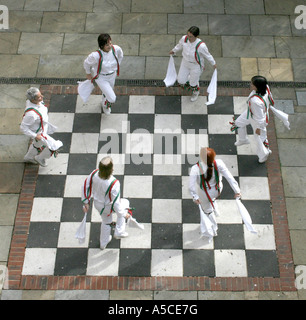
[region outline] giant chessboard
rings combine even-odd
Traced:
[[[62,141],[64,145],[58,157],[49,159],[47,167],[39,167],[30,218],[21,276],[63,277],[68,276],[127,277],[184,277],[227,278],[280,278],[279,258],[276,243],[276,232],[272,216],[270,184],[266,164],[259,164],[255,154],[251,127],[249,131],[251,144],[235,147],[236,134],[231,132],[229,122],[246,109],[246,96],[219,95],[214,105],[206,106],[207,97],[201,95],[196,102],[191,102],[189,95],[157,95],[147,94],[119,95],[110,115],[101,112],[101,95],[95,93],[85,105],[77,94],[53,94],[49,101],[49,120],[59,128],[53,137]],[[81,244],[75,238],[75,233],[83,217],[80,195],[82,185],[88,174],[96,168],[99,162],[106,154],[111,155],[114,161],[114,176],[121,182],[121,197],[128,199],[134,209],[133,216],[144,225],[144,230],[127,226],[128,237],[120,240],[112,239],[105,250],[100,250],[99,243],[101,219],[96,209],[92,205],[87,217],[85,242]],[[236,205],[233,192],[224,177],[223,181],[224,189],[218,201],[220,214],[217,218],[218,234],[210,243],[200,237],[200,217],[198,208],[193,202],[188,190],[188,177],[190,168],[198,161],[199,148],[206,145],[216,150],[217,158],[221,158],[240,185],[243,203],[250,213],[257,234],[250,233],[244,225]]]

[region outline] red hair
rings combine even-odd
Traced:
[[[209,181],[211,179],[213,172],[213,163],[215,159],[216,155],[216,151],[215,153],[214,149],[210,148],[206,147],[208,148],[202,148],[200,152],[200,154],[202,161],[206,163],[208,167],[205,176],[206,176],[206,180]]]

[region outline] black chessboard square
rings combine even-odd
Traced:
[[[77,95],[70,95],[72,94],[64,95],[60,95],[52,94],[50,102],[49,111],[53,112],[57,112],[74,113],[76,109],[76,107]]]
[[[181,177],[179,176],[153,176],[153,198],[156,199],[181,199],[182,197],[182,192]]]
[[[214,254],[214,250],[196,250],[185,249],[183,252],[183,276],[200,276],[215,277]]]
[[[76,113],[74,118],[73,131],[75,133],[100,133],[101,115],[102,114],[92,113]]]
[[[35,192],[35,197],[63,197],[64,195],[65,184],[66,180],[66,176],[62,175],[38,175]]]
[[[31,222],[30,224],[28,240],[27,241],[27,247],[30,248],[56,248],[58,243],[58,239],[59,233],[60,223],[56,222]]]
[[[211,105],[210,104],[207,108],[208,114],[234,114],[234,110],[233,97],[229,96],[218,96],[216,99],[215,104]]]
[[[236,138],[234,134],[209,134],[209,147],[214,149],[217,155],[220,154],[234,155],[237,154],[237,149],[235,145],[233,144],[236,142]]]
[[[95,168],[97,164],[97,154],[93,154],[86,153],[82,154],[70,154],[68,164],[67,174],[70,175],[88,175],[92,172],[92,168]]]
[[[181,112],[181,97],[179,96],[156,96],[155,99],[155,113],[158,114],[180,114]]]
[[[54,274],[56,276],[69,276],[86,275],[87,263],[88,252],[88,248],[58,248],[57,250],[55,263]]]
[[[218,232],[217,230],[218,235],[214,239],[214,248],[222,250],[223,249],[240,249],[245,250],[243,225],[241,224],[219,224],[218,227]]]
[[[152,249],[178,249],[182,248],[182,224],[174,223],[153,223],[152,226],[152,241],[151,245]]]
[[[272,250],[246,250],[246,255],[248,274],[249,277],[279,277],[279,271],[276,251]]]
[[[120,254],[119,261],[120,259],[119,270],[119,276],[129,276],[146,277],[151,275],[151,249],[120,249]]]

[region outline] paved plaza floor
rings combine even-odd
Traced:
[[[149,300],[184,299],[198,300],[213,299],[306,299],[305,288],[295,284],[296,277],[306,271],[305,166],[305,120],[306,90],[305,63],[306,27],[297,25],[299,13],[294,11],[303,1],[176,0],[163,1],[155,0],[84,0],[2,0],[0,4],[9,8],[9,28],[0,30],[0,263],[2,273],[8,270],[9,278],[0,282],[1,300],[42,299],[145,299]],[[93,210],[88,217],[86,243],[80,247],[73,237],[74,231],[82,217],[78,205],[78,186],[84,177],[95,168],[112,136],[112,129],[119,133],[118,151],[111,153],[119,164],[116,173],[121,183],[123,197],[127,197],[136,209],[135,217],[146,226],[144,232],[131,230],[129,241],[113,241],[103,254],[98,247],[99,218]],[[255,237],[248,233],[234,208],[230,190],[226,184],[220,206],[224,213],[218,218],[219,232],[212,244],[203,244],[197,240],[199,217],[187,191],[188,170],[192,164],[187,155],[197,153],[188,139],[214,147],[230,168],[245,194],[244,201],[259,232]],[[235,135],[228,130],[231,118],[240,114],[249,91],[248,82],[256,73],[266,76],[271,85],[277,108],[289,114],[290,132],[272,115],[268,135],[273,153],[265,165],[257,165],[253,148],[234,147]],[[165,88],[163,83],[169,59],[168,53],[191,25],[199,25],[203,39],[218,64],[218,97],[214,106],[206,106],[207,87],[213,71],[208,62],[201,78],[201,96],[195,104],[190,103],[188,94],[177,87]],[[110,33],[114,43],[122,47],[124,56],[116,89],[118,100],[111,116],[105,117],[99,108],[100,91],[96,91],[88,104],[84,106],[77,94],[77,81],[84,79],[83,61],[87,54],[96,49],[96,38],[101,31]],[[64,148],[58,158],[52,160],[47,168],[22,163],[29,141],[19,130],[24,109],[25,91],[32,85],[39,86],[43,93],[53,122],[59,126],[57,137],[64,141]],[[173,131],[181,129],[181,134],[170,136],[176,143],[170,152],[165,150],[162,131],[166,126]],[[138,147],[145,149],[143,158],[147,164],[125,163]],[[145,129],[141,137],[149,142],[139,146],[133,134],[136,129]],[[164,163],[170,157],[177,161],[175,165],[165,168]],[[102,263],[107,256],[114,262],[111,269]],[[178,71],[181,59],[179,54],[174,60]],[[130,124],[129,132],[122,126],[124,122]],[[141,190],[134,186],[138,182],[144,186]],[[54,210],[47,210],[46,201]]]

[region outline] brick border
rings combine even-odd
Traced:
[[[26,163],[15,221],[8,262],[8,289],[43,290],[151,290],[200,291],[296,291],[294,267],[283,186],[273,114],[271,114],[268,130],[269,140],[272,152],[266,164],[271,197],[272,213],[280,278],[262,277],[202,277],[197,276],[191,277],[132,277],[110,276],[54,276],[22,275],[22,270],[30,223],[30,218],[38,173],[38,166]],[[180,87],[136,87],[116,86],[116,95],[181,95],[186,94]],[[77,94],[77,85],[43,85],[39,87],[44,95],[44,101],[48,107],[52,94]],[[218,87],[218,96],[248,96],[250,90],[246,88],[228,88]],[[96,87],[93,94],[101,94],[100,90]],[[206,91],[201,87],[201,94],[206,96]]]

